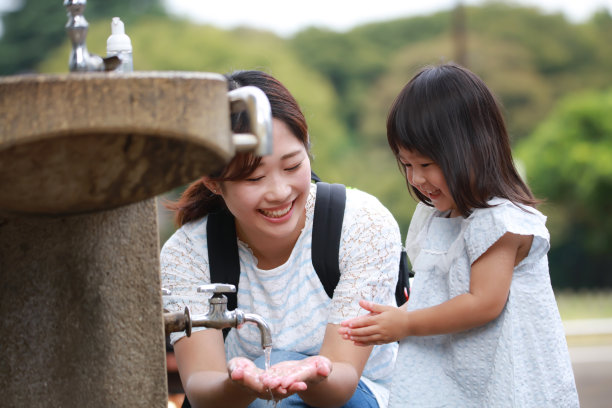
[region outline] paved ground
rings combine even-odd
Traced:
[[[582,408],[605,408],[612,407],[612,319],[585,319],[585,320],[564,321],[565,330],[570,346],[569,350],[572,361],[580,402]],[[571,344],[582,344],[577,346]]]
[[[603,408],[612,407],[612,346],[604,346],[570,347],[570,351],[581,408]]]

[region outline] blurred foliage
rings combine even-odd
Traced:
[[[612,219],[609,215],[612,209],[612,117],[612,86],[606,91],[588,91],[567,96],[561,100],[546,120],[540,124],[531,136],[517,147],[516,153],[526,165],[530,185],[536,193],[548,198],[552,220],[556,226],[556,256],[551,256],[556,270],[571,286],[612,286],[612,275],[602,272],[612,270],[610,255],[612,237]]]
[[[563,320],[569,320],[591,318],[607,319],[612,318],[612,292],[596,290],[590,291],[583,290],[575,291],[565,291],[555,291],[555,296],[561,316]]]
[[[66,37],[65,26],[68,20],[67,11],[61,0],[22,0],[20,7],[2,16],[4,32],[0,40],[0,75],[7,75],[22,72],[31,72],[39,62],[45,60],[51,51],[65,41]],[[84,15],[89,22],[95,21],[99,19],[108,19],[114,16],[120,16],[124,22],[132,22],[141,15],[145,14],[149,15],[153,14],[162,15],[163,11],[160,0],[106,0],[102,1],[88,1]]]
[[[224,72],[240,69],[261,69],[279,78],[297,98],[309,122],[314,156],[313,169],[326,181],[339,182],[373,193],[392,211],[405,235],[415,205],[387,145],[385,131],[387,111],[398,92],[421,66],[444,61],[462,61],[485,80],[502,103],[513,142],[520,145],[518,155],[523,161],[535,193],[549,199],[543,210],[549,217],[552,245],[550,256],[553,286],[612,286],[606,272],[610,269],[612,256],[606,248],[612,226],[606,219],[605,197],[611,187],[603,157],[612,157],[610,122],[596,105],[609,103],[607,93],[575,93],[585,90],[603,90],[610,86],[612,61],[609,45],[612,38],[612,15],[603,9],[582,25],[570,23],[560,14],[544,14],[537,9],[497,1],[432,14],[363,25],[343,33],[317,28],[306,29],[287,39],[268,32],[246,28],[223,30],[162,15],[158,1],[115,1],[89,2],[85,15],[90,23],[87,45],[91,52],[103,55],[112,15],[121,16],[134,45],[134,69]],[[0,41],[0,75],[31,71],[48,73],[66,72],[70,45],[63,29],[67,19],[63,7],[38,0],[27,0],[27,8],[4,16],[6,34]],[[585,137],[585,132],[600,138]]]

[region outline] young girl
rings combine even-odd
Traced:
[[[250,85],[262,89],[270,101],[273,119],[273,154],[260,158],[247,154],[237,155],[218,176],[203,178],[192,184],[174,206],[177,221],[181,226],[163,247],[161,255],[162,282],[173,294],[163,298],[168,311],[182,311],[187,304],[193,314],[206,313],[207,302],[196,291],[197,286],[211,283],[206,232],[207,214],[216,211],[229,211],[234,216],[238,241],[240,272],[237,299],[240,310],[261,315],[271,327],[273,341],[272,368],[267,373],[262,370],[264,359],[258,329],[248,323],[238,330],[232,329],[224,342],[221,331],[213,329],[194,330],[190,338],[176,332],[171,335],[180,375],[188,398],[194,406],[223,407],[268,406],[269,399],[282,400],[278,407],[387,407],[388,389],[397,348],[396,344],[363,348],[343,339],[337,332],[341,321],[360,313],[359,299],[366,298],[378,303],[393,304],[401,244],[398,226],[389,211],[374,197],[355,189],[348,189],[339,250],[340,279],[330,300],[312,265],[311,248],[314,205],[318,186],[312,184],[307,126],[297,103],[284,86],[271,76],[259,71],[243,71],[227,76],[229,89]],[[246,132],[248,122],[243,113],[232,118],[233,131]]]
[[[534,208],[536,201],[514,167],[506,128],[496,100],[481,79],[458,65],[446,64],[424,69],[409,82],[397,97],[389,113],[387,124],[388,141],[405,175],[410,191],[419,201],[408,231],[406,247],[415,275],[410,300],[400,308],[361,301],[361,305],[370,314],[343,322],[339,333],[359,345],[382,344],[401,340],[394,376],[390,407],[577,407],[579,403],[563,329],[550,282],[547,258],[549,239],[544,216]]]

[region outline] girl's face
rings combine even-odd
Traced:
[[[305,222],[305,205],[310,189],[311,169],[307,150],[284,122],[273,118],[273,154],[263,157],[257,169],[244,180],[222,182],[221,193],[227,206],[234,216],[236,221],[238,236],[247,243],[252,244],[267,238],[276,239],[280,238],[292,244],[300,234]]]
[[[399,158],[405,169],[407,181],[416,189],[421,192],[424,196],[428,197],[436,209],[442,212],[451,210],[450,217],[455,217],[461,215],[450,193],[443,173],[440,167],[431,159],[414,150],[410,150],[399,147]]]

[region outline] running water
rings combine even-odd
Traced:
[[[265,371],[268,371],[270,368],[270,364],[272,347],[269,346],[264,348],[265,362]]]
[[[265,363],[265,371],[269,371],[271,364],[271,354],[272,348],[270,347],[265,347],[264,349]],[[269,390],[271,398],[272,406],[274,408],[278,406],[279,401],[274,400],[274,397],[271,390]]]

